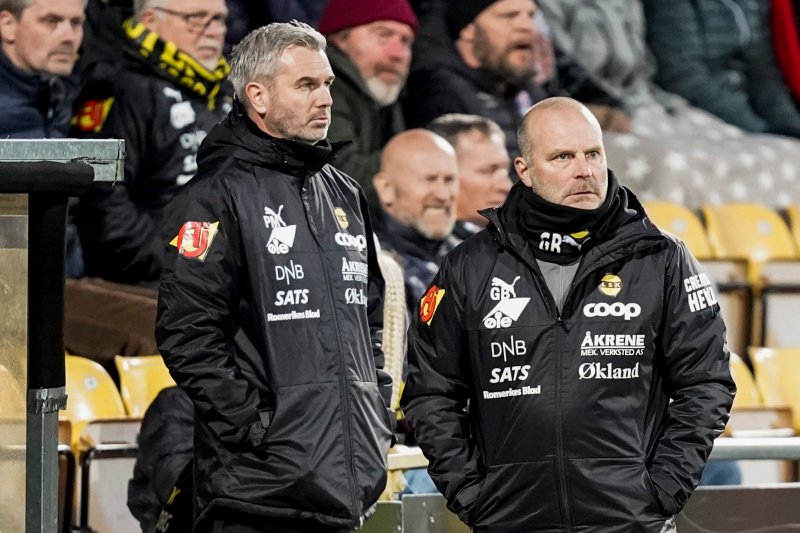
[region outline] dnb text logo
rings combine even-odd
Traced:
[[[483,326],[489,329],[497,329],[510,327],[519,317],[531,299],[527,297],[517,298],[515,292],[514,286],[520,278],[518,275],[510,285],[496,276],[492,280],[492,286],[490,290],[490,299],[498,302],[492,309],[483,319]]]
[[[419,312],[420,320],[430,326],[432,320],[440,302],[445,294],[445,290],[432,285],[420,302],[420,307]]]
[[[177,247],[180,255],[192,259],[204,261],[214,239],[218,232],[219,222],[200,222],[190,221],[183,224],[177,236],[170,241],[170,245]]]
[[[296,231],[296,225],[287,226],[281,215],[282,210],[284,206],[280,205],[277,212],[265,206],[263,218],[266,228],[272,230],[268,239],[267,249],[269,253],[281,255],[286,254],[291,250],[294,242]]]

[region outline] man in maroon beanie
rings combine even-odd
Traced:
[[[397,101],[408,75],[411,58],[411,48],[417,29],[417,19],[407,0],[330,0],[319,24],[319,30],[328,40],[327,55],[337,79],[331,88],[333,103],[329,138],[333,141],[353,141],[351,145],[337,158],[336,166],[359,182],[373,207],[378,205],[371,178],[378,172],[380,152],[391,137],[405,129],[401,110]]]

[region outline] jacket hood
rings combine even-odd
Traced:
[[[334,159],[340,150],[349,144],[349,142],[330,143],[326,138],[312,145],[285,139],[275,138],[260,130],[247,115],[243,105],[237,100],[228,116],[213,128],[202,144],[198,153],[198,164],[207,164],[216,159],[231,158],[269,168],[278,169],[289,174],[303,176],[315,173]]]

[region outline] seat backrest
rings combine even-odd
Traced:
[[[657,227],[676,236],[684,242],[695,257],[699,259],[707,259],[712,257],[712,252],[702,222],[694,212],[685,206],[676,203],[665,201],[650,201],[643,204],[647,215]]]
[[[730,365],[732,375],[737,387],[737,392],[734,400],[733,409],[752,407],[759,407],[763,405],[763,401],[750,368],[747,365],[736,353],[730,353]]]
[[[786,212],[789,223],[789,227],[797,249],[800,250],[800,203],[790,205],[786,208]]]
[[[19,418],[24,419],[26,415],[24,388],[14,376],[10,370],[3,365],[0,365],[0,418],[5,419],[14,419]]]
[[[750,356],[753,363],[756,384],[761,392],[765,406],[788,406],[792,409],[795,431],[800,433],[800,348],[781,348],[751,347]]]
[[[147,408],[161,390],[176,385],[160,355],[148,355],[146,356],[116,356],[114,360],[120,377],[120,389],[122,400],[129,416],[143,417]]]
[[[797,259],[796,249],[786,224],[776,211],[764,205],[745,203],[729,203],[718,205],[704,205],[703,210],[709,242],[716,257],[721,258],[747,259],[751,262],[760,263],[775,259]]]
[[[95,361],[79,356],[66,355],[66,391],[68,396],[66,409],[63,416],[72,423],[73,442],[78,439],[83,428],[88,423],[95,420],[122,418],[126,417],[126,412],[115,383],[105,369]]]

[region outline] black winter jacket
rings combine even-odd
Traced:
[[[167,247],[160,288],[156,334],[160,350],[176,382],[188,392],[196,408],[195,457],[196,523],[224,513],[305,518],[338,527],[357,527],[382,492],[386,479],[386,455],[393,435],[388,407],[392,379],[382,369],[382,284],[364,197],[355,182],[328,164],[334,151],[326,140],[311,146],[272,138],[260,132],[237,106],[225,121],[213,129],[199,153],[199,173],[171,202],[165,227]]]
[[[729,370],[724,324],[709,281],[682,243],[658,231],[643,214],[585,252],[560,315],[530,248],[535,245],[501,227],[497,210],[487,210],[490,227],[463,242],[446,259],[423,302],[409,341],[409,373],[402,404],[430,465],[428,470],[452,509],[477,532],[659,532],[665,520],[680,511],[697,484],[714,439],[723,431],[735,389]]]

